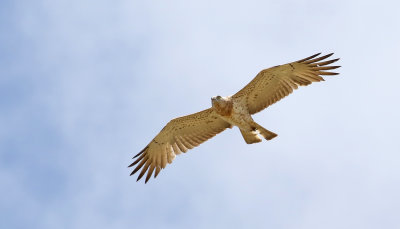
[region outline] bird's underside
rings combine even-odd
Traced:
[[[295,89],[299,86],[305,86],[314,82],[325,81],[320,75],[337,75],[338,73],[327,71],[341,67],[329,65],[340,59],[325,60],[334,53],[319,57],[320,53],[297,61],[265,69],[258,73],[254,79],[242,89],[234,95],[225,97],[217,96],[212,98],[212,107],[203,111],[171,120],[145,148],[134,157],[135,161],[128,167],[136,166],[131,175],[142,169],[137,179],[138,181],[147,173],[145,182],[147,182],[153,174],[156,178],[160,171],[173,161],[176,155],[189,150],[206,141],[227,128],[238,127],[246,143],[249,144],[260,142],[263,138],[270,140],[278,135],[257,124],[250,116],[264,109],[290,94]]]

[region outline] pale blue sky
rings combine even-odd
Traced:
[[[137,1],[71,0],[5,1],[0,2],[0,216],[0,228],[280,228],[284,229],[375,228],[400,228],[400,147],[399,136],[400,32],[400,4],[396,1],[182,1]],[[229,130],[178,158],[146,185],[129,176],[131,157],[143,148],[171,118],[196,112],[209,107],[211,96],[233,94],[251,80],[261,69],[303,58],[318,52],[335,52],[334,57],[340,57],[340,76],[327,76],[326,81],[303,88],[254,117],[258,123],[280,135],[275,140],[246,146],[237,128]]]

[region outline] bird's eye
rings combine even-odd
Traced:
[[[215,98],[220,99],[221,99],[221,96],[218,96]]]

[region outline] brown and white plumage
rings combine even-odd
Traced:
[[[153,173],[155,177],[159,174],[160,170],[165,168],[167,164],[172,162],[177,155],[201,144],[224,130],[233,126],[238,126],[247,144],[250,144],[262,141],[258,136],[259,134],[266,139],[269,140],[277,136],[274,132],[269,131],[253,121],[251,115],[264,109],[288,95],[299,86],[305,86],[315,82],[323,81],[322,75],[335,75],[339,73],[327,72],[327,70],[335,69],[341,66],[327,66],[340,59],[322,61],[333,55],[331,54],[316,58],[319,54],[315,55],[290,63],[273,67],[263,70],[247,85],[241,90],[232,96],[224,97],[218,96],[212,98],[212,107],[203,111],[171,120],[149,144],[139,153],[134,157],[135,161],[128,167],[136,166],[131,175],[142,169],[137,179],[138,180],[142,178],[147,172],[145,183],[149,180]]]
[[[242,89],[233,96],[235,98],[240,98],[245,99],[249,110],[250,114],[256,113],[264,109],[288,95],[300,86],[305,86],[314,82],[325,81],[320,75],[335,75],[339,73],[327,72],[326,70],[336,69],[341,66],[326,66],[340,59],[335,59],[327,61],[319,62],[333,55],[333,53],[318,58],[314,58],[321,54],[319,53],[298,61],[265,69],[258,73],[254,79]]]
[[[213,109],[210,108],[203,111],[171,120],[149,144],[138,154],[133,158],[137,158],[129,167],[139,164],[131,174],[132,175],[142,167],[143,168],[137,180],[141,178],[148,169],[146,180],[147,182],[155,169],[154,177],[156,177],[160,171],[162,169],[166,167],[167,163],[172,163],[176,155],[180,154],[182,152],[186,152],[213,137],[227,128],[233,127],[227,122],[218,117]]]

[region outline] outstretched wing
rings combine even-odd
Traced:
[[[172,163],[176,155],[193,148],[213,137],[227,128],[233,127],[227,122],[223,120],[216,115],[212,108],[210,108],[203,111],[171,120],[149,144],[133,158],[138,158],[128,167],[131,167],[138,164],[131,174],[132,175],[142,168],[137,180],[141,179],[143,175],[147,172],[145,183],[149,180],[154,170],[155,170],[154,178],[159,174],[160,170],[165,168],[168,163]]]
[[[325,71],[338,68],[341,66],[329,66],[329,64],[336,62],[340,58],[324,61],[322,61],[334,54],[333,53],[317,58],[316,57],[321,54],[319,53],[303,59],[283,65],[279,65],[274,67],[262,70],[251,82],[233,96],[233,98],[242,98],[248,107],[248,111],[252,114],[256,113],[264,109],[290,94],[293,90],[298,88],[298,85],[305,86],[314,82],[325,81],[320,75],[336,75],[339,73]]]

